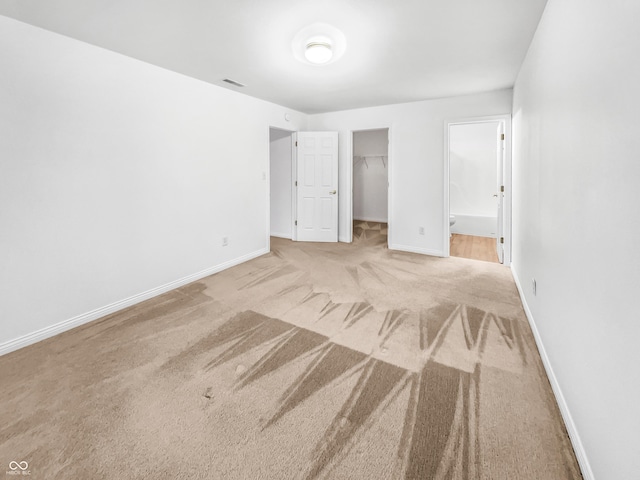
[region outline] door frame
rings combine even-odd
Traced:
[[[450,206],[450,147],[449,143],[451,126],[458,125],[496,122],[503,122],[505,130],[504,161],[503,170],[503,181],[505,189],[503,199],[503,222],[504,254],[503,265],[510,266],[511,262],[512,230],[512,153],[511,149],[512,141],[512,114],[507,114],[487,116],[454,118],[445,120],[444,125],[444,201],[443,224],[443,249],[444,257],[450,257],[450,228],[449,224]]]
[[[295,140],[295,135],[297,131],[279,127],[269,126],[267,131],[268,165],[265,174],[267,197],[267,206],[266,241],[268,250],[271,251],[270,237],[271,239],[271,155],[270,146],[271,130],[276,130],[290,133],[292,146],[291,157],[291,172],[292,176],[291,195],[291,222],[292,240],[295,240],[296,232],[294,228],[296,212],[296,204],[295,197],[296,193],[294,188],[296,175]]]
[[[347,149],[349,156],[347,170],[349,190],[347,211],[348,217],[348,224],[347,237],[344,241],[351,244],[353,241],[353,180],[354,134],[358,132],[387,129],[388,133],[387,162],[387,178],[388,182],[387,201],[388,214],[387,223],[388,226],[387,243],[388,248],[392,245],[392,214],[393,196],[392,167],[392,148],[393,144],[392,137],[392,126],[389,124],[385,125],[371,127],[351,129],[348,136],[348,145]]]
[[[297,228],[296,222],[297,216],[297,165],[298,161],[297,156],[297,135],[298,131],[294,131],[292,134],[291,151],[291,178],[292,182],[291,189],[291,221],[292,241],[298,241]]]

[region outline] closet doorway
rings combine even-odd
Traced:
[[[389,188],[390,184],[389,171],[389,128],[352,131],[352,243],[357,244],[365,244],[378,243],[385,246],[389,246]]]

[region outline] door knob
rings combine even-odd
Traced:
[[[332,195],[333,195],[337,193],[337,191],[335,190],[333,190],[328,193]]]

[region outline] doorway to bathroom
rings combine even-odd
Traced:
[[[389,128],[379,128],[352,132],[352,242],[356,245],[369,245],[378,244],[388,246],[389,240]]]
[[[455,256],[510,265],[511,194],[510,115],[463,119],[447,122],[446,127],[445,152],[445,237],[446,256]]]

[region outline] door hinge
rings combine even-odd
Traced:
[[[503,140],[505,140],[505,135],[503,132],[501,135],[501,140],[505,141]]]
[[[503,244],[504,244],[504,237],[500,237],[500,243]]]
[[[503,184],[500,188],[500,191],[503,192],[505,191],[505,188]]]
[[[295,186],[298,186],[298,181],[295,181]]]
[[[296,226],[298,225],[298,221],[296,219],[295,222],[294,222]]]
[[[298,141],[296,141],[295,144],[296,148],[298,145]]]

